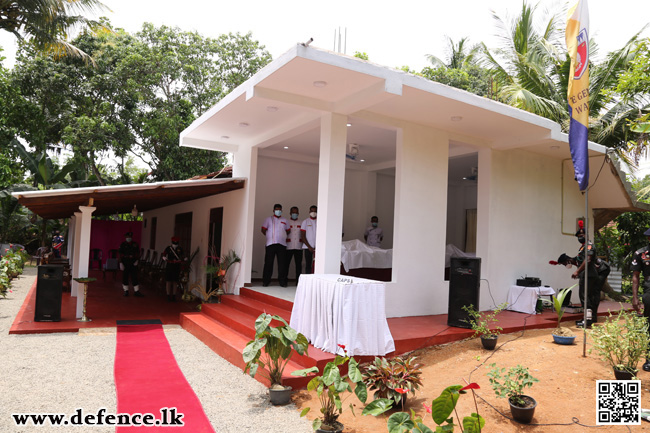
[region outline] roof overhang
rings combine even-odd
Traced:
[[[96,208],[93,215],[107,215],[129,213],[135,205],[138,211],[142,212],[243,188],[245,184],[245,178],[232,178],[230,179],[193,180],[109,186],[47,190],[43,191],[17,192],[12,193],[20,203],[44,219],[68,218],[78,211],[80,206],[92,206]]]
[[[180,134],[180,144],[184,146],[236,153],[241,147],[257,147],[266,151],[283,151],[283,147],[289,142],[292,153],[318,155],[318,134],[308,132],[319,128],[319,120],[324,112],[334,112],[346,115],[356,125],[366,124],[393,133],[404,122],[419,124],[448,133],[451,143],[504,150],[515,148],[522,148],[563,158],[568,154],[568,137],[562,131],[560,125],[550,120],[487,98],[482,97],[394,69],[340,54],[298,44],[254,75],[207,111]],[[375,134],[370,141],[359,144],[375,149],[381,138]],[[596,154],[600,151],[590,146],[590,154]],[[381,157],[394,159],[394,152]]]

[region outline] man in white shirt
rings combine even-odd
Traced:
[[[287,287],[288,284],[286,271],[287,269],[285,262],[286,256],[286,240],[289,229],[288,223],[286,219],[281,217],[282,213],[282,208],[281,204],[275,204],[273,215],[266,218],[262,226],[261,231],[266,237],[266,247],[263,274],[263,287],[269,286],[273,272],[274,262],[276,255],[278,264],[278,276],[279,284],[283,287]]]
[[[286,274],[287,278],[292,259],[295,263],[296,277],[296,282],[298,282],[301,273],[303,252],[302,251],[303,244],[301,240],[301,221],[298,220],[299,214],[299,208],[294,206],[290,209],[289,231],[287,237]]]
[[[381,247],[381,243],[383,239],[383,229],[378,227],[378,217],[374,215],[371,219],[371,226],[366,229],[364,234],[364,238],[369,246],[377,247]]]
[[[301,237],[303,244],[303,248],[305,260],[305,274],[313,274],[313,260],[315,252],[317,221],[317,206],[313,205],[310,208],[309,218],[304,220],[301,225]]]

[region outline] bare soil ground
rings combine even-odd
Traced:
[[[611,368],[594,353],[589,354],[590,339],[587,335],[587,355],[583,358],[583,330],[565,323],[577,336],[575,345],[565,346],[555,344],[551,335],[552,329],[533,330],[500,336],[496,351],[484,350],[478,338],[420,350],[414,353],[423,365],[423,385],[414,396],[410,393],[405,410],[413,409],[425,420],[425,424],[434,430],[436,425],[423,408],[423,403],[429,404],[448,386],[477,382],[482,388],[476,392],[485,401],[478,399],[479,414],[487,420],[483,432],[511,432],[556,433],[594,431],[596,426],[596,380],[615,380]],[[510,411],[507,400],[496,397],[486,376],[493,362],[499,367],[509,367],[520,364],[529,368],[531,374],[540,381],[524,392],[536,399],[538,404],[531,424],[523,425],[509,419]],[[387,432],[387,420],[392,412],[376,417],[361,415],[362,405],[352,393],[343,403],[344,413],[339,419],[345,426],[345,433],[372,433]],[[293,400],[300,411],[305,407],[312,407],[307,418],[313,419],[319,415],[319,403],[315,393],[304,390],[294,394]],[[599,426],[598,432],[635,432],[650,431],[650,423],[643,421],[641,426]],[[642,388],[642,407],[650,408],[650,374],[641,370],[638,374]],[[476,411],[471,393],[461,396],[457,406],[458,414],[461,418]],[[352,415],[349,404],[354,404],[356,416]]]

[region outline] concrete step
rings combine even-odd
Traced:
[[[250,339],[226,325],[203,313],[183,313],[181,316],[181,326],[200,340],[216,353],[229,362],[243,370],[246,367],[242,356],[243,350]],[[306,366],[294,360],[299,356],[294,356],[286,365],[283,376],[283,385],[299,389],[306,387],[313,376],[303,377],[290,376],[292,371],[306,368]],[[270,386],[270,381],[262,374],[259,371],[254,378],[266,386]],[[312,363],[316,363],[315,359]]]

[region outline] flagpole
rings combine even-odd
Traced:
[[[584,286],[583,297],[584,301],[583,310],[583,357],[586,357],[586,343],[587,315],[588,299],[587,295],[588,291],[589,255],[589,222],[588,191],[588,186],[585,190],[585,243],[583,249],[584,257],[583,261],[584,265]],[[592,312],[592,317],[594,313]]]

